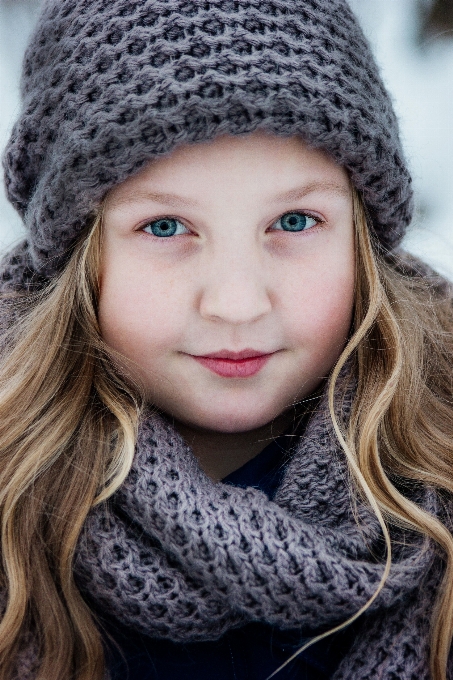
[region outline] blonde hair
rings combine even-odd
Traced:
[[[137,391],[119,374],[102,340],[97,321],[98,277],[101,250],[102,216],[78,243],[62,275],[40,294],[32,294],[4,340],[5,352],[0,367],[0,491],[1,544],[0,591],[8,594],[0,629],[0,680],[11,679],[19,649],[26,645],[32,630],[37,640],[40,659],[37,680],[103,680],[104,660],[100,634],[73,580],[72,565],[76,542],[90,508],[109,497],[120,486],[131,467],[141,403]],[[393,475],[453,492],[453,417],[451,367],[453,356],[453,315],[450,292],[428,278],[407,273],[405,263],[383,257],[372,241],[363,205],[354,194],[357,262],[354,332],[331,375],[329,390],[331,416],[356,484],[380,518],[387,544],[386,579],[391,559],[391,543],[385,522],[401,524],[433,539],[444,551],[446,567],[432,619],[431,667],[434,680],[444,680],[453,627],[453,540],[446,526],[403,496],[391,481]],[[334,395],[338,374],[352,354],[358,370],[358,385],[349,425],[338,422],[334,409]]]
[[[100,335],[96,312],[101,230],[100,217],[86,238],[79,243],[62,275],[44,291],[19,304],[28,306],[5,339],[5,344],[11,348],[2,362],[0,370],[0,503],[2,563],[0,589],[8,592],[8,601],[0,627],[0,679],[7,680],[12,676],[15,659],[31,628],[35,629],[42,663],[37,677],[41,680],[96,680],[103,677],[103,651],[100,637],[91,616],[74,583],[72,565],[76,543],[89,508],[110,496],[124,480],[132,463],[140,405],[128,385],[114,369]]]

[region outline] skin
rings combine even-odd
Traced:
[[[206,474],[218,481],[259,453],[273,437],[284,431],[294,418],[296,404],[308,397],[321,385],[341,353],[349,335],[354,298],[354,233],[351,189],[347,173],[322,152],[308,147],[300,138],[282,138],[262,132],[240,137],[221,136],[209,143],[181,146],[169,156],[150,163],[144,170],[112,190],[106,199],[100,285],[99,319],[103,340],[121,355],[121,367],[143,388],[148,400],[173,419],[173,423],[192,448]],[[192,357],[225,350],[237,352],[249,348],[273,355],[255,376],[228,378],[215,374]],[[165,217],[179,220],[178,234],[167,237],[153,235],[150,223]],[[293,212],[309,214],[304,231],[284,231],[280,217]]]

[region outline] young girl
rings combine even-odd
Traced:
[[[4,158],[7,191],[28,229],[28,239],[5,257],[1,272],[3,345],[0,373],[0,447],[1,567],[0,680],[186,679],[263,680],[268,677],[349,680],[446,680],[453,625],[453,542],[450,532],[453,444],[452,378],[453,318],[450,286],[397,249],[412,215],[411,182],[401,150],[394,113],[365,40],[345,0],[47,0],[24,61],[22,111]]]

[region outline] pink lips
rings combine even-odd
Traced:
[[[263,354],[254,350],[247,350],[235,353],[236,352],[223,351],[213,354],[202,356],[198,356],[192,355],[194,359],[213,372],[222,377],[239,378],[245,378],[250,377],[258,373],[264,366],[273,354]]]

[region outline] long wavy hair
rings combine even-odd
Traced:
[[[97,319],[98,277],[102,245],[102,213],[78,242],[62,274],[40,292],[4,300],[4,313],[14,321],[3,339],[0,368],[0,591],[4,596],[0,604],[0,680],[12,679],[18,655],[33,640],[39,656],[38,680],[103,680],[105,663],[100,633],[74,582],[72,567],[76,544],[89,509],[110,497],[126,478],[132,462],[141,407],[140,393],[119,371],[102,339]],[[391,565],[391,542],[386,523],[403,524],[433,540],[443,552],[446,567],[432,616],[431,663],[433,680],[445,680],[453,627],[453,540],[447,526],[404,497],[392,481],[397,477],[453,493],[453,314],[451,290],[435,277],[417,270],[417,265],[382,253],[371,235],[361,198],[353,192],[356,243],[356,288],[354,321],[350,339],[329,379],[330,409],[335,428],[349,464],[352,480],[379,517],[387,544],[387,562],[381,588]],[[342,368],[351,356],[356,367],[358,384],[348,428],[336,420],[334,399],[335,387]]]

